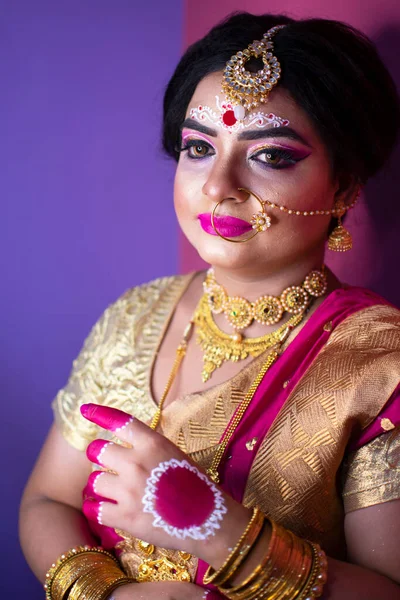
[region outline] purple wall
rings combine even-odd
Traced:
[[[182,0],[156,0],[138,3],[131,0],[62,2],[19,0],[0,3],[0,82],[1,187],[0,218],[0,264],[2,268],[0,397],[3,403],[1,468],[6,477],[1,510],[1,597],[43,599],[43,592],[23,561],[17,538],[17,512],[21,492],[51,421],[50,401],[67,378],[72,362],[90,328],[107,304],[117,298],[126,288],[152,278],[177,271],[177,232],[172,203],[173,165],[161,155],[159,136],[163,89],[181,52]]]

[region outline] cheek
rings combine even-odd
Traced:
[[[186,169],[179,166],[178,164],[174,182],[174,205],[179,223],[187,217],[191,217],[196,216],[200,210],[196,210],[200,206],[199,201],[202,196],[202,182],[199,176],[190,172]]]

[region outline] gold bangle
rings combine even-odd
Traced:
[[[212,583],[219,587],[234,575],[248,554],[258,538],[262,529],[266,517],[261,513],[259,509],[255,507],[251,518],[246,528],[235,547],[219,570],[215,571],[210,566],[207,570],[203,578],[203,583],[206,584]]]
[[[103,564],[104,558],[100,555],[90,554],[88,553],[84,555],[78,554],[72,557],[61,566],[53,580],[51,587],[51,594],[53,598],[63,598],[69,589],[80,576],[93,569],[98,563]],[[107,556],[106,560],[108,564],[114,564]]]
[[[257,577],[264,571],[265,575],[268,577],[273,565],[268,565],[271,561],[271,557],[274,553],[276,548],[276,544],[278,540],[278,526],[274,521],[270,521],[272,527],[272,531],[267,553],[263,560],[261,562],[246,579],[235,587],[227,588],[220,588],[223,593],[230,593],[235,595],[238,600],[242,598],[241,594],[246,594],[251,590]],[[242,597],[246,598],[245,595]]]
[[[309,571],[311,567],[311,551],[309,551],[310,557],[307,563],[307,548],[308,544],[291,532],[290,533],[293,539],[293,543],[292,552],[290,558],[290,568],[287,574],[284,576],[285,580],[285,585],[279,600],[293,600],[304,586],[304,584],[307,579]]]
[[[260,589],[271,576],[276,556],[280,554],[280,547],[282,543],[282,534],[286,531],[280,526],[271,520],[272,532],[267,552],[261,562],[245,580],[235,587],[219,587],[220,591],[229,598],[236,600],[247,600],[258,596]]]
[[[119,572],[110,572],[106,571],[102,573],[93,572],[89,572],[78,579],[72,588],[68,596],[68,600],[106,600],[111,592],[120,586],[135,582],[132,578],[127,577],[120,569]]]
[[[272,573],[270,577],[262,580],[260,588],[266,585],[265,592],[265,597],[269,600],[276,600],[281,598],[281,593],[286,584],[285,580],[285,576],[290,564],[290,557],[292,552],[293,540],[288,530],[281,528],[279,535],[279,544],[275,553],[274,561],[272,567]]]
[[[324,586],[326,582],[328,565],[326,555],[319,545],[309,541],[313,556],[313,561],[309,576],[304,587],[296,600],[305,600],[318,598],[322,595]]]
[[[46,593],[46,600],[55,600],[62,599],[66,592],[63,582],[63,573],[66,566],[69,561],[74,560],[79,555],[84,555],[93,554],[96,556],[102,555],[103,559],[112,560],[117,566],[119,564],[116,558],[111,554],[100,547],[78,546],[61,555],[56,562],[52,564],[46,575],[44,586]],[[68,574],[67,578],[70,582],[72,576],[69,572],[69,569],[65,569]],[[53,594],[53,583],[57,589],[57,596]]]
[[[308,589],[315,586],[315,576],[319,575],[316,569],[311,577],[313,564],[312,557],[312,547],[307,541],[303,540],[281,526],[273,523],[273,531],[268,550],[261,562],[241,584],[235,587],[219,587],[220,591],[228,598],[232,600],[295,600],[301,590],[305,590],[305,583]]]

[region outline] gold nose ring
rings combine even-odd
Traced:
[[[238,188],[238,191],[243,191],[247,193],[249,197],[244,201],[247,201],[252,195],[258,201],[261,207],[261,211],[253,215],[250,223],[253,229],[255,230],[253,234],[244,239],[237,240],[226,237],[219,232],[216,226],[215,221],[216,212],[218,208],[226,199],[223,199],[216,204],[213,209],[211,215],[211,224],[216,234],[223,239],[229,242],[236,243],[244,243],[254,238],[259,233],[268,229],[271,225],[271,219],[265,211],[265,204],[258,195],[245,188]]]

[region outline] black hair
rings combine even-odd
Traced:
[[[232,15],[216,26],[204,37],[189,47],[181,59],[167,87],[164,98],[163,147],[168,155],[178,160],[181,134],[180,130],[189,103],[199,82],[210,73],[222,70],[230,57],[256,39],[260,39],[267,30],[278,24],[287,24],[274,36],[274,53],[281,64],[282,73],[279,85],[286,89],[294,100],[309,116],[330,153],[334,175],[346,176],[363,183],[383,166],[395,145],[400,125],[400,106],[396,86],[373,44],[364,34],[347,24],[337,21],[322,19],[295,20],[281,15],[254,15],[241,11]],[[383,115],[386,125],[381,124]]]

